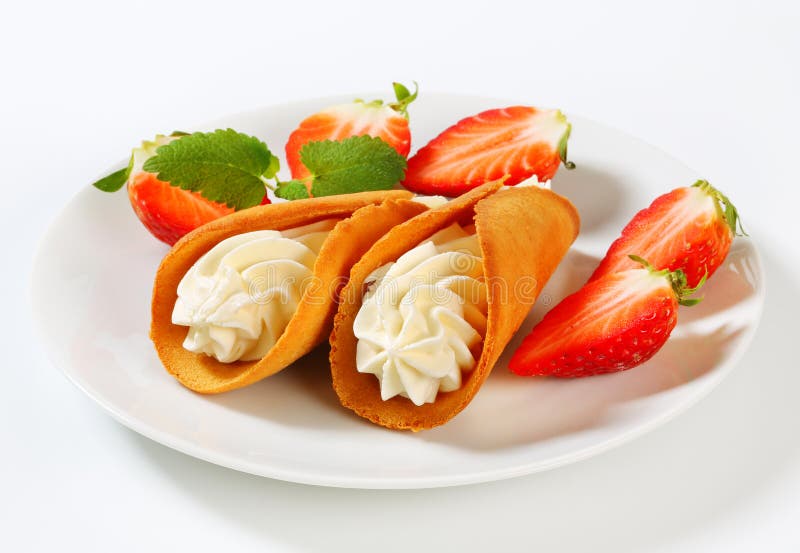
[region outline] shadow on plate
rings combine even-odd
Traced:
[[[671,339],[654,359],[630,371],[581,379],[529,378],[513,375],[504,367],[498,367],[472,404],[460,415],[444,427],[419,434],[426,440],[474,450],[495,450],[544,441],[601,426],[637,400],[667,391],[705,375],[722,361],[743,330],[721,327],[707,334],[700,334]]]
[[[635,408],[636,400],[664,392],[702,377],[726,358],[737,343],[747,320],[737,322],[734,311],[754,295],[754,268],[748,264],[753,247],[744,240],[734,248],[725,264],[705,287],[705,299],[697,307],[681,308],[679,324],[669,341],[653,360],[630,371],[585,379],[525,378],[512,375],[507,368],[509,359],[524,337],[546,312],[565,296],[575,291],[585,282],[599,261],[597,257],[575,250],[570,251],[517,334],[506,349],[492,375],[469,407],[445,426],[417,434],[421,439],[477,450],[494,450],[553,439],[603,425],[620,410]],[[357,424],[372,425],[341,407],[330,383],[327,345],[323,345],[284,371],[250,387],[217,396],[202,397],[204,401],[283,425],[325,429],[341,429]]]
[[[625,188],[620,178],[597,167],[580,163],[573,171],[561,169],[553,179],[552,184],[553,191],[567,197],[574,204],[581,216],[581,233],[590,232],[595,229],[619,218],[620,214],[624,208],[619,199],[624,196]],[[613,229],[618,231],[622,229]]]
[[[754,299],[756,270],[752,260],[757,259],[749,241],[741,240],[736,243],[725,263],[704,288],[704,300],[696,306],[680,309],[678,325],[666,344],[652,360],[629,371],[582,379],[532,378],[518,377],[507,371],[508,361],[523,339],[553,305],[582,285],[596,266],[596,258],[576,251],[570,252],[535,307],[505,351],[487,382],[467,409],[444,427],[420,434],[424,439],[470,449],[493,450],[556,438],[604,425],[609,418],[628,408],[636,408],[636,400],[664,392],[702,377],[732,354],[753,314],[745,308]]]
[[[337,397],[332,388],[328,360],[329,346],[323,344],[281,372],[249,387],[222,394],[211,396],[201,396],[204,400],[231,410],[242,412],[254,417],[263,418],[287,426],[301,426],[311,428],[327,428],[341,424],[336,415],[345,415],[345,411],[340,405]],[[331,416],[319,416],[324,412],[330,412]]]
[[[198,396],[199,399],[227,409],[240,412],[287,426],[298,426],[308,428],[340,428],[344,425],[361,424],[368,426],[372,424],[356,416],[341,406],[332,388],[328,361],[329,345],[323,344],[281,372],[249,387],[218,395]],[[575,251],[571,251],[548,286],[542,294],[532,316],[540,318],[542,314],[564,296],[578,288],[586,279],[598,262],[597,258]]]
[[[701,303],[690,309],[680,310],[681,322],[685,324],[703,319],[732,308],[750,298],[755,294],[757,268],[754,264],[756,254],[750,240],[745,238],[738,238],[734,243],[724,263],[698,292],[695,296],[703,298]]]

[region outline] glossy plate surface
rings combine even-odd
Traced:
[[[702,398],[728,373],[749,344],[759,320],[764,297],[763,269],[755,246],[748,238],[737,238],[728,258],[704,289],[705,300],[694,308],[681,308],[678,325],[666,346],[647,364],[625,373],[575,380],[513,377],[506,367],[507,356],[548,308],[583,283],[631,215],[671,188],[692,184],[700,175],[652,146],[618,131],[577,116],[569,116],[574,128],[568,151],[578,168],[570,172],[562,168],[553,180],[553,189],[571,199],[582,215],[581,236],[543,292],[531,314],[474,401],[463,413],[441,428],[415,434],[390,431],[374,426],[340,407],[331,388],[326,352],[321,348],[283,372],[254,386],[218,396],[201,396],[184,389],[163,370],[148,339],[150,294],[155,269],[168,248],[152,238],[136,219],[125,193],[104,194],[87,185],[64,209],[44,237],[34,265],[32,288],[34,315],[44,344],[53,361],[75,384],[123,424],[167,446],[220,465],[273,478],[320,485],[369,488],[423,488],[489,481],[540,471],[586,458],[651,430]],[[208,130],[225,125],[261,137],[280,155],[290,132],[302,118],[325,106],[348,99],[339,97],[284,104],[230,116],[193,130]],[[461,117],[509,102],[458,95],[427,94],[411,107],[414,150]],[[723,183],[713,183],[734,197]]]

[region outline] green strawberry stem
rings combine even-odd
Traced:
[[[571,170],[576,168],[575,163],[567,160],[567,148],[568,142],[571,132],[571,124],[567,122],[566,118],[562,112],[558,111],[557,116],[559,119],[566,123],[566,129],[558,144],[558,150],[559,156],[566,169]]]
[[[392,82],[397,101],[388,105],[393,109],[403,115],[408,120],[408,116],[407,107],[418,97],[418,85],[416,81],[413,81],[415,89],[412,94],[407,87],[398,82]]]
[[[408,119],[407,107],[418,97],[418,85],[414,80],[415,89],[412,94],[409,89],[399,82],[392,82],[397,102],[387,103],[386,105],[399,113]],[[356,98],[354,102],[363,104],[372,107],[379,107],[385,104],[383,100],[379,99],[373,100],[368,102],[360,98]]]
[[[675,294],[679,304],[685,306],[692,306],[697,304],[704,298],[690,298],[705,284],[707,277],[707,272],[702,278],[695,287],[689,287],[685,273],[681,268],[674,271],[668,269],[660,270],[655,269],[647,260],[635,255],[629,255],[629,258],[640,264],[654,276],[663,276],[668,279]]]
[[[698,180],[691,187],[698,187],[715,200],[716,205],[718,212],[725,220],[734,236],[747,236],[746,232],[743,228],[737,209],[727,196],[714,187],[707,180]]]
[[[283,183],[277,179],[277,177],[274,178],[274,182],[270,179],[262,175],[258,177],[264,184],[266,188],[274,192],[277,188],[279,186]]]

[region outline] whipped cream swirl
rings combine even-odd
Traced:
[[[408,398],[417,406],[435,401],[438,393],[457,390],[462,384],[462,372],[471,371],[477,363],[473,353],[482,341],[486,329],[487,295],[480,249],[474,227],[463,228],[456,223],[407,252],[395,262],[382,266],[371,274],[366,281],[370,287],[354,322],[354,333],[358,340],[356,365],[359,372],[375,374],[379,381],[383,401],[398,395]]]
[[[207,354],[222,362],[259,360],[272,348],[288,324],[313,276],[314,263],[325,239],[338,220],[330,219],[283,231],[263,230],[235,235],[220,242],[198,260],[184,276],[177,289],[178,297],[172,315],[172,323],[190,327],[182,347],[193,352]]]

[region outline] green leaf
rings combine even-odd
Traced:
[[[314,141],[306,143],[300,151],[301,161],[313,175],[312,194],[316,197],[365,191],[390,189],[402,180],[406,167],[406,159],[400,155],[387,143],[380,138],[363,135],[352,137],[339,141]]]
[[[309,197],[308,190],[305,184],[299,180],[291,180],[281,184],[276,188],[275,193],[277,197],[289,200],[301,199]]]
[[[398,102],[401,102],[410,96],[411,94],[407,87],[401,83],[397,82],[392,82],[396,98]]]
[[[715,201],[718,212],[724,219],[734,236],[748,236],[742,225],[738,210],[728,197],[705,180],[698,180],[691,186],[699,188],[711,196]],[[722,203],[722,208],[719,207]]]
[[[571,132],[571,124],[567,121],[566,117],[562,112],[558,111],[555,119],[560,123],[566,124],[566,128],[559,141],[558,148],[559,156],[566,169],[571,170],[576,168],[575,163],[567,159],[567,152],[568,142]]]
[[[417,83],[414,81],[415,90],[412,94],[407,87],[401,83],[397,82],[392,83],[397,102],[395,102],[388,105],[408,119],[408,112],[407,114],[408,105],[414,101],[417,97],[419,92]]]
[[[280,170],[280,159],[272,154],[269,166],[266,170],[262,175],[263,178],[268,179],[274,178]]]
[[[145,161],[143,170],[157,174],[159,179],[186,190],[196,191],[209,200],[225,204],[237,210],[257,205],[261,202],[265,191],[265,180],[274,176],[279,166],[277,159],[260,139],[231,130],[220,130],[209,133],[199,132],[184,136],[158,148],[155,156]]]
[[[666,277],[674,292],[679,305],[688,306],[692,306],[701,302],[703,298],[691,298],[705,283],[708,275],[707,271],[696,286],[692,288],[688,287],[687,278],[685,273],[681,268],[674,271],[667,269],[658,270],[642,257],[631,254],[627,256],[632,260],[640,264],[654,276]]]
[[[93,183],[93,186],[105,192],[114,192],[122,188],[128,180],[129,174],[129,167],[126,167],[110,174],[103,178]]]
[[[134,156],[132,155],[126,168],[117,171],[93,183],[93,186],[104,192],[116,192],[124,186],[130,177],[134,163]]]

